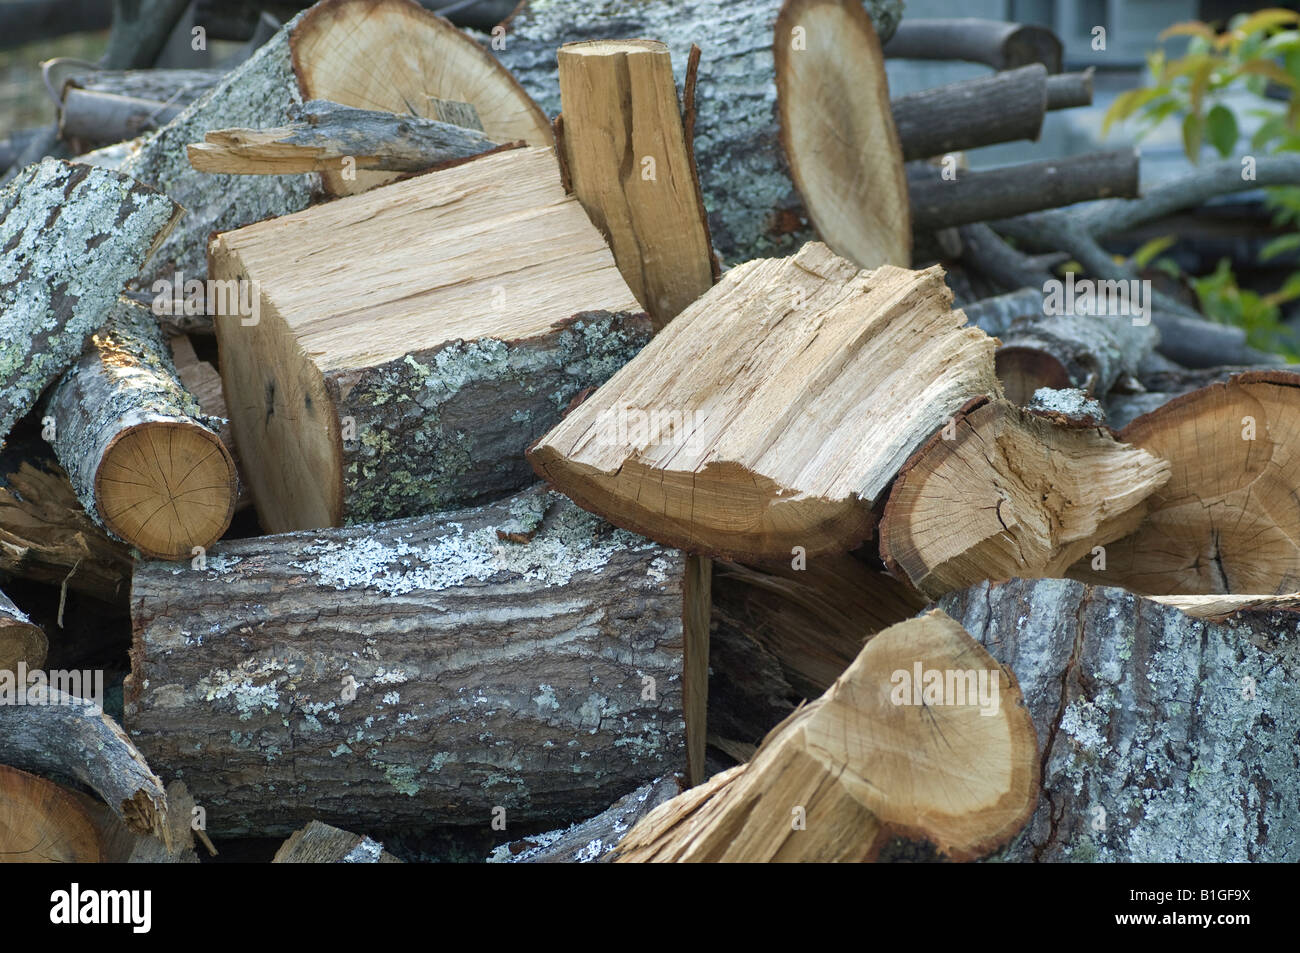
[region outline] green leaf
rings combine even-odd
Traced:
[[[1182,127],[1182,134],[1185,153],[1193,164],[1197,164],[1203,140],[1205,122],[1203,117],[1194,113],[1189,113],[1184,119]]]
[[[1280,236],[1267,243],[1261,251],[1260,256],[1261,261],[1267,261],[1289,251],[1300,250],[1300,233]]]
[[[1297,84],[1295,79],[1277,63],[1270,59],[1256,59],[1243,64],[1237,69],[1237,74],[1255,74],[1294,89]]]
[[[1236,118],[1232,111],[1222,104],[1217,104],[1208,113],[1205,126],[1206,136],[1213,147],[1225,158],[1231,155],[1238,138],[1238,127]]]
[[[1183,21],[1172,25],[1158,35],[1157,40],[1161,42],[1170,37],[1177,36],[1189,36],[1200,37],[1208,42],[1212,42],[1216,36],[1215,31],[1205,23],[1198,21]]]
[[[1275,114],[1263,122],[1251,138],[1251,148],[1256,150],[1264,148],[1270,142],[1284,135],[1286,130],[1285,117],[1279,114]]]
[[[1174,244],[1176,240],[1176,236],[1162,236],[1147,241],[1133,253],[1131,260],[1138,269],[1145,269],[1154,258]]]
[[[1276,305],[1300,298],[1300,271],[1292,274],[1278,291],[1267,296],[1265,300],[1269,303]]]
[[[1268,28],[1276,27],[1300,22],[1300,14],[1294,11],[1276,8],[1271,8],[1258,11],[1248,17],[1234,27],[1234,31],[1245,35],[1249,35]]]
[[[1103,120],[1102,135],[1106,135],[1111,125],[1115,122],[1127,119],[1143,106],[1168,92],[1167,88],[1161,87],[1131,89],[1117,96],[1107,112]]]

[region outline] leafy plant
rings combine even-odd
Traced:
[[[1185,55],[1169,60],[1161,49],[1146,55],[1152,84],[1119,95],[1102,122],[1104,135],[1116,121],[1136,120],[1139,140],[1169,120],[1180,122],[1184,153],[1196,165],[1207,146],[1226,159],[1236,152],[1244,126],[1226,97],[1243,91],[1258,97],[1259,105],[1244,114],[1260,122],[1249,141],[1250,151],[1300,152],[1300,16],[1300,11],[1268,9],[1234,17],[1224,32],[1218,33],[1207,23],[1191,21],[1175,24],[1160,34],[1160,41],[1173,36],[1191,37]],[[1208,277],[1189,278],[1204,312],[1213,319],[1246,328],[1251,345],[1297,358],[1297,339],[1281,320],[1281,305],[1300,296],[1300,271],[1291,275],[1277,292],[1265,296],[1240,287],[1225,258]],[[1294,230],[1267,243],[1261,257],[1265,260],[1300,250],[1300,187],[1284,186],[1266,190],[1274,225]],[[1139,267],[1149,264],[1178,277],[1177,264],[1167,258],[1151,262],[1167,245],[1151,250],[1145,245]],[[1269,97],[1270,85],[1285,93],[1285,100]]]

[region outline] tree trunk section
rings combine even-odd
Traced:
[[[285,834],[312,820],[363,830],[490,824],[501,807],[507,823],[576,820],[600,810],[637,785],[685,765],[682,688],[685,556],[608,526],[554,494],[536,488],[499,503],[422,519],[226,542],[208,554],[205,569],[155,562],[140,567],[133,586],[134,647],[125,708],[132,736],[164,772],[183,778],[207,810],[209,832],[232,836]]]

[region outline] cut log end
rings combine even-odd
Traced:
[[[30,622],[26,615],[13,604],[4,593],[0,591],[0,672],[17,672],[19,663],[24,663],[28,669],[38,669],[44,664],[48,649],[48,640],[40,627]]]
[[[232,458],[218,436],[201,425],[179,421],[164,421],[139,424],[123,431],[107,448],[95,477],[95,494],[101,516],[109,530],[150,556],[165,559],[189,558],[195,546],[206,548],[220,538],[229,525],[235,507],[238,483]]]

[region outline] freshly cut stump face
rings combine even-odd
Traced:
[[[1094,571],[1090,561],[1082,561],[1071,575],[1095,584],[1120,585],[1143,594],[1170,595],[1223,594],[1284,594],[1300,588],[1300,423],[1300,375],[1279,371],[1250,372],[1187,394],[1131,422],[1119,437],[1170,461],[1172,479],[1150,499],[1150,516],[1134,533],[1106,547],[1106,568]]]
[[[228,527],[234,511],[235,497],[231,490],[237,479],[233,460],[218,436],[200,426],[171,422],[154,422],[125,429],[107,448],[95,477],[95,495],[104,524],[121,538],[131,540],[145,555],[166,559],[188,558],[195,546],[208,546],[220,538]]]
[[[820,237],[836,252],[866,269],[888,264],[906,267],[910,264],[911,216],[902,150],[893,120],[880,45],[869,15],[858,0],[788,0],[776,22],[773,47],[782,141],[794,181]]]
[[[438,105],[429,98],[465,103],[475,106],[486,137],[502,143],[522,141],[532,146],[554,146],[553,132],[548,119],[511,74],[492,55],[451,24],[410,0],[325,0],[307,13],[290,38],[294,68],[304,100],[327,100],[347,106],[441,119]],[[397,178],[398,173],[357,171],[351,181],[332,171],[322,174],[327,189],[334,195],[356,194]]]
[[[101,835],[80,801],[70,792],[44,779],[0,764],[0,863],[97,863],[105,860]]]

